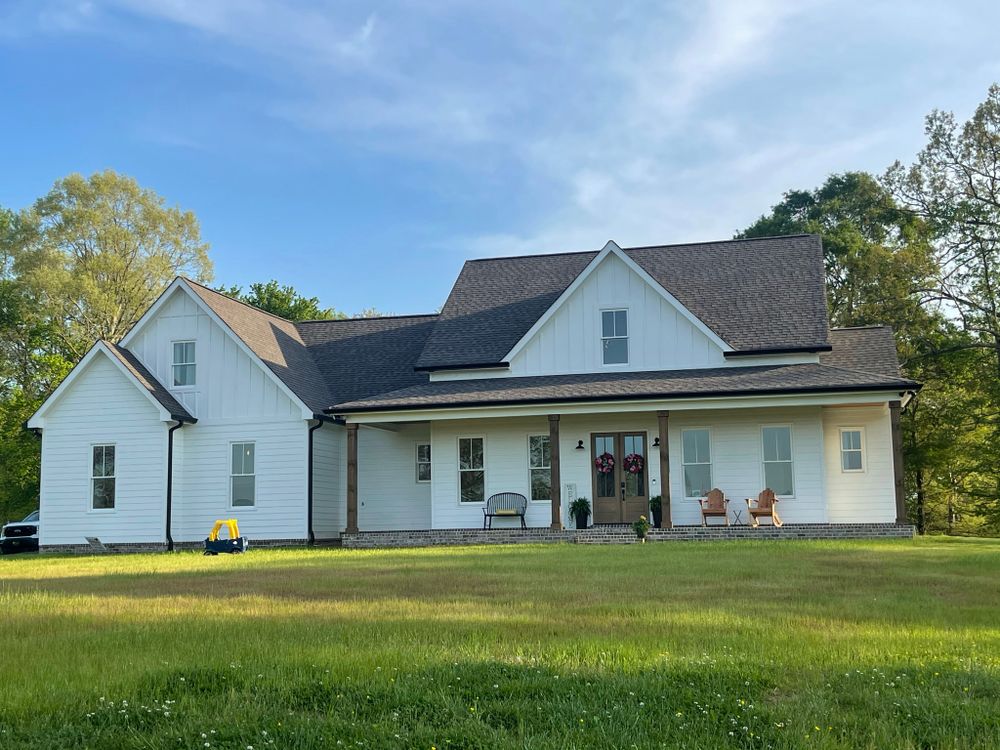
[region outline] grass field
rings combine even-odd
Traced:
[[[562,545],[362,552],[337,550],[255,551],[243,556],[208,558],[192,553],[97,558],[21,557],[0,559],[0,748],[304,748],[308,747],[525,748],[667,747],[672,748],[1000,748],[1000,541],[923,539],[903,542],[655,544],[621,547]]]

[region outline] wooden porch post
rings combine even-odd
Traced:
[[[889,405],[893,459],[893,468],[896,510],[897,515],[896,524],[908,524],[908,518],[904,490],[904,474],[901,427],[900,421],[901,401],[889,401]]]
[[[550,461],[550,486],[551,508],[551,529],[556,530],[562,529],[561,516],[560,454],[559,445],[560,434],[559,427],[560,415],[549,415]]]
[[[672,528],[672,520],[670,494],[669,445],[668,438],[668,411],[657,411],[658,427],[660,479],[662,524],[663,528]]]
[[[346,533],[355,533],[359,532],[358,523],[357,463],[358,443],[358,424],[347,424],[347,518]]]

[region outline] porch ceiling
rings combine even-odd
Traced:
[[[886,375],[855,371],[821,364],[803,364],[644,372],[618,372],[440,381],[430,382],[365,399],[340,404],[327,411],[339,415],[373,412],[425,410],[540,404],[630,401],[651,399],[670,400],[779,395],[847,393],[866,391],[912,392],[920,387],[915,381]]]

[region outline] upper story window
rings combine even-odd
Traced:
[[[195,358],[196,346],[194,341],[173,342],[172,379],[174,387],[193,386],[196,382],[196,369]]]
[[[858,428],[844,428],[840,430],[841,442],[841,463],[843,472],[859,472],[864,471],[863,446],[863,431]]]
[[[629,357],[628,346],[628,310],[620,309],[618,310],[605,310],[601,311],[602,325],[602,342],[603,364],[607,365],[628,364]]]

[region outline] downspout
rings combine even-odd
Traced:
[[[308,429],[307,466],[307,529],[308,545],[312,547],[315,543],[315,536],[313,524],[314,494],[313,486],[314,472],[314,432],[322,427],[324,423],[337,421],[327,415],[321,414],[314,414],[316,425],[311,425]]]
[[[172,523],[172,496],[173,474],[173,460],[174,432],[182,427],[187,420],[193,422],[197,420],[189,420],[179,419],[175,416],[176,424],[168,429],[167,464],[166,493],[166,509],[165,532],[167,547],[167,551],[174,551],[174,542],[171,531]]]

